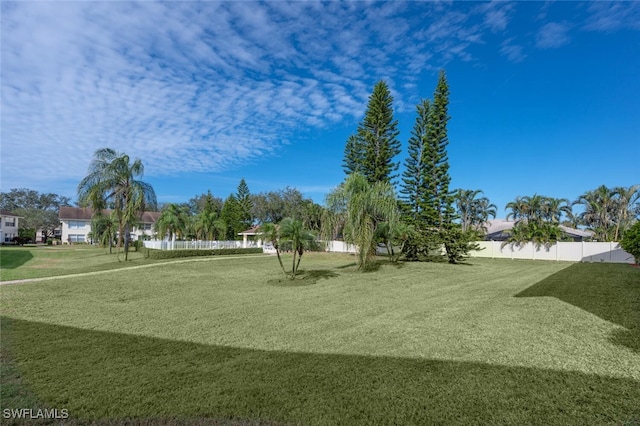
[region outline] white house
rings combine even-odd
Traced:
[[[61,225],[61,241],[64,243],[87,243],[92,242],[90,237],[91,227],[91,221],[94,211],[90,208],[66,207],[60,207],[59,214],[59,218]],[[152,237],[154,230],[154,225],[160,214],[159,212],[143,212],[140,217],[140,221],[139,226],[134,227],[130,232],[131,240],[136,240],[144,236]],[[104,210],[103,215],[111,215],[111,210]]]
[[[13,242],[13,238],[18,236],[19,220],[21,217],[14,214],[10,212],[2,210],[0,213],[0,243],[9,243]]]

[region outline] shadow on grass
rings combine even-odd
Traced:
[[[0,256],[0,268],[5,269],[15,269],[23,265],[30,260],[34,258],[30,248],[2,248]]]
[[[72,419],[81,421],[135,419],[139,422],[173,419],[249,419],[253,421],[301,424],[497,424],[583,424],[620,423],[640,420],[640,387],[637,381],[576,373],[517,367],[494,366],[480,363],[365,356],[282,352],[217,346],[89,330],[3,318],[3,347],[9,346],[25,381],[46,407],[67,408]],[[22,408],[19,398],[8,399]]]
[[[589,312],[601,318],[626,328],[626,330],[618,330],[609,337],[612,342],[629,348],[640,353],[640,271],[637,271],[625,264],[597,263],[576,263],[550,276],[519,293],[515,297],[530,297],[551,296]]]
[[[334,278],[340,275],[331,270],[299,270],[294,280],[282,276],[279,278],[266,281],[269,285],[285,287],[289,287],[306,286],[316,284],[319,280],[324,279]]]

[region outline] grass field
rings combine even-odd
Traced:
[[[116,269],[138,265],[152,263],[152,259],[145,259],[142,252],[130,251],[128,261],[124,262],[124,253],[114,248],[113,253],[109,255],[109,250],[104,248],[98,248],[88,245],[65,245],[61,246],[13,247],[0,247],[0,281],[6,281],[44,277]]]
[[[374,273],[355,273],[353,258],[345,255],[308,254],[303,260],[304,280],[286,281],[273,257],[236,258],[156,265],[145,269],[114,271],[108,274],[2,286],[2,403],[3,407],[45,407],[69,410],[72,420],[201,421],[206,420],[287,424],[581,424],[640,423],[640,271],[627,265],[584,264],[478,259],[464,265],[429,263],[384,264]]]

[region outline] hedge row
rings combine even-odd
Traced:
[[[168,259],[189,257],[202,256],[230,255],[247,254],[254,254],[263,253],[263,248],[225,248],[226,249],[184,250],[172,250],[168,251],[153,249],[146,249],[146,256],[153,259]]]

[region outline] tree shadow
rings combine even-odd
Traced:
[[[335,267],[335,269],[344,269],[352,267],[356,267],[357,265],[357,263],[356,262],[353,262],[346,264]]]
[[[30,260],[34,258],[30,248],[4,248],[4,246],[1,250],[0,261],[0,268],[5,269],[15,269],[23,265]]]
[[[635,380],[572,372],[455,361],[356,355],[272,351],[205,344],[75,328],[6,318],[2,319],[3,350],[8,347],[20,370],[23,386],[34,390],[42,406],[66,408],[72,421],[116,424],[130,418],[130,424],[169,424],[168,419],[184,419],[184,424],[199,418],[208,423],[221,419],[249,419],[251,424],[274,422],[285,424],[340,424],[359,425],[382,424],[621,424],[640,421],[640,387]],[[9,400],[15,407],[3,404],[3,408],[23,408],[20,394]]]
[[[640,354],[640,273],[629,268],[627,264],[597,263],[576,263],[542,280],[519,293],[514,297],[539,297],[548,296],[556,298],[593,314],[603,319],[621,326],[626,329],[615,332],[610,336],[610,340],[613,344],[624,346]]]
[[[276,279],[272,279],[266,282],[270,285],[284,287],[296,287],[312,285],[316,284],[320,280],[334,278],[339,276],[339,274],[331,270],[299,270],[298,273],[294,279],[283,277]]]

